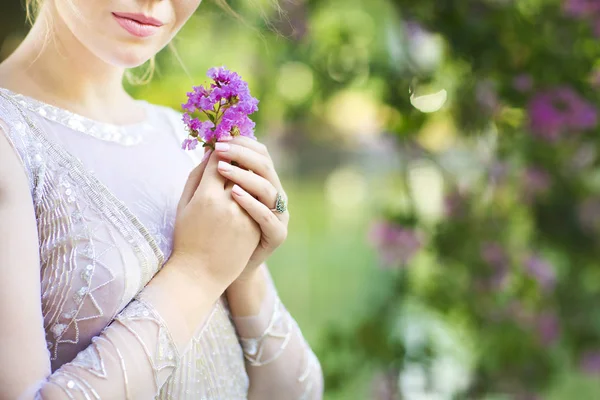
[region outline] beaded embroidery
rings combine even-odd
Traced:
[[[11,97],[20,105],[38,114],[43,117],[68,127],[71,129],[87,135],[92,136],[100,140],[118,143],[124,146],[132,146],[141,143],[144,139],[144,134],[152,128],[152,126],[147,119],[140,123],[122,126],[96,122],[92,120],[64,109],[59,108],[23,95],[15,93],[7,89],[0,88],[0,91]],[[140,104],[142,104],[148,113],[147,103],[140,100]],[[137,129],[131,129],[134,125]]]

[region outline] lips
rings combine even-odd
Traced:
[[[154,18],[146,16],[142,14],[130,13],[119,13],[113,12],[112,15],[120,26],[133,36],[140,37],[148,37],[157,33],[163,24],[162,22]]]

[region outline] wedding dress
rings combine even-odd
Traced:
[[[255,317],[232,318],[225,297],[220,298],[191,341],[183,343],[177,341],[179,325],[168,315],[162,315],[148,303],[136,297],[169,257],[177,204],[190,171],[199,161],[198,153],[181,151],[180,144],[185,134],[180,114],[171,109],[139,101],[146,111],[146,119],[141,123],[119,126],[97,122],[0,87],[0,127],[21,162],[28,179],[36,216],[39,242],[42,322],[47,342],[48,377],[40,382],[33,381],[23,398],[106,399],[276,399],[321,399],[323,387],[320,364],[302,335],[300,329],[280,301],[267,269],[263,269],[270,283],[260,313]],[[2,354],[5,361],[18,356],[18,348],[15,354]]]

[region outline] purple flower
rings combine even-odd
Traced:
[[[544,291],[548,291],[552,290],[555,286],[556,282],[556,275],[553,266],[547,261],[535,255],[531,255],[526,261],[525,264],[526,272],[537,281]]]
[[[557,341],[560,335],[560,323],[557,315],[553,312],[548,311],[541,314],[537,317],[536,326],[537,334],[541,344],[545,347],[549,347]]]
[[[187,125],[190,137],[201,140],[210,146],[226,137],[240,135],[254,138],[255,123],[247,116],[258,110],[258,100],[251,96],[247,83],[236,73],[223,67],[209,69],[207,74],[213,81],[209,87],[201,86],[194,86],[193,91],[187,93],[188,101],[181,106],[186,112],[183,116],[183,121]],[[189,115],[197,112],[203,113],[209,120],[204,122],[197,118],[193,118]],[[183,148],[191,149],[190,142],[184,142]]]
[[[214,67],[209,69],[207,73],[208,77],[215,81],[215,84],[222,85],[226,85],[232,82],[236,82],[241,81],[241,77],[235,72],[228,70],[223,67]]]
[[[563,4],[563,10],[566,15],[579,20],[585,20],[591,22],[594,34],[596,37],[600,37],[600,3],[596,0],[566,0]]]
[[[197,147],[198,141],[198,140],[194,138],[190,139],[191,138],[185,138],[182,144],[182,149],[185,150],[193,150]]]
[[[528,74],[521,74],[515,77],[514,78],[512,84],[515,89],[520,92],[524,93],[530,91],[533,87],[533,78]]]
[[[254,137],[253,134],[255,127],[255,123],[248,117],[244,115],[236,121],[236,125],[235,126],[239,131],[239,135],[249,137]]]
[[[591,350],[584,353],[583,354],[580,359],[579,362],[580,367],[583,372],[590,375],[600,375],[600,350]]]
[[[379,250],[383,263],[387,266],[406,265],[414,256],[423,245],[417,234],[414,230],[405,228],[399,225],[385,221],[381,221],[374,224],[369,234],[371,243]]]
[[[201,121],[197,118],[192,118],[188,113],[184,113],[182,117],[183,122],[186,124],[190,136],[195,140],[199,138],[206,142],[208,137],[211,135],[212,129],[215,125],[210,121]]]
[[[597,112],[594,106],[583,98],[570,87],[558,87],[553,89],[540,92],[533,96],[528,105],[528,111],[531,127],[533,134],[549,141],[557,141],[561,135],[567,131],[573,131],[577,132],[594,128],[597,124]]]

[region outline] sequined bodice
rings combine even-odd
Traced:
[[[171,240],[177,202],[194,161],[180,147],[175,131],[182,128],[179,124],[179,115],[170,109],[143,103],[147,117],[144,122],[123,127],[99,123],[0,88],[0,115],[11,128],[9,139],[26,167],[35,206],[40,246],[43,314],[47,340],[53,370],[74,359],[138,293],[161,267],[171,252]],[[203,329],[196,336],[162,389],[158,398],[221,399],[245,399],[247,394],[248,382],[242,351],[225,301],[221,300],[216,305]],[[90,365],[101,374],[101,361],[91,352],[82,352],[77,359]]]

